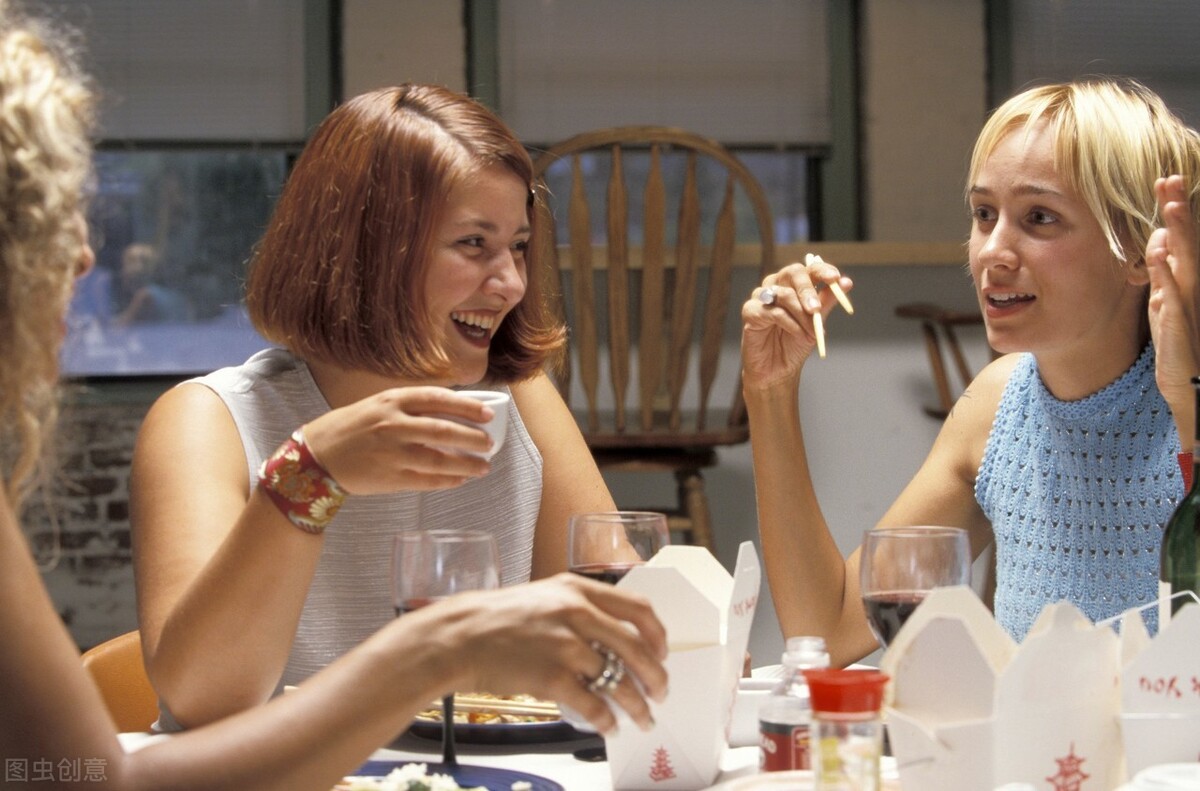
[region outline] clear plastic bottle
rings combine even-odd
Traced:
[[[875,670],[812,670],[804,673],[810,688],[813,712],[813,773],[816,791],[879,791],[883,728],[880,712],[888,676]]]
[[[810,733],[812,711],[808,686],[803,675],[803,670],[829,667],[829,657],[823,637],[789,637],[786,652],[782,655],[783,676],[761,707],[759,713],[760,739],[760,772],[785,771],[811,768]]]

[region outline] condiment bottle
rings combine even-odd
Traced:
[[[814,788],[820,791],[879,791],[881,784],[880,774],[883,728],[880,712],[888,676],[876,670],[826,670],[803,671],[809,686],[813,710],[814,745],[813,760]]]
[[[788,638],[786,652],[782,655],[783,676],[759,710],[760,750],[759,771],[770,772],[811,768],[810,751],[810,730],[812,715],[809,690],[803,674],[806,669],[828,668],[830,662],[824,639],[820,637],[805,636]]]

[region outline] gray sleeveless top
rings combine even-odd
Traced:
[[[542,458],[513,403],[504,444],[491,460],[492,472],[453,490],[349,497],[324,534],[324,547],[308,594],[280,686],[297,684],[336,659],[396,616],[390,592],[392,537],[400,531],[416,529],[481,529],[494,533],[499,547],[502,585],[512,585],[530,580],[532,548],[542,491]],[[226,368],[190,381],[211,388],[228,407],[243,443],[251,489],[256,486],[258,466],[298,427],[331,410],[304,362],[284,349],[270,349],[257,353],[241,366]],[[165,708],[156,729],[179,730]]]

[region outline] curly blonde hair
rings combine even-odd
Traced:
[[[0,0],[0,360],[0,472],[9,501],[18,506],[32,487],[44,478],[44,443],[56,419],[58,352],[64,330],[63,322],[81,250],[80,214],[91,169],[90,135],[94,116],[93,92],[77,66],[68,37],[42,21],[25,16],[10,3]]]

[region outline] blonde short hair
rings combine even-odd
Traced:
[[[1192,213],[1200,224],[1200,200],[1200,136],[1171,112],[1158,95],[1136,81],[1122,78],[1100,78],[1031,88],[1006,101],[990,117],[979,136],[970,163],[968,187],[976,181],[984,163],[1004,138],[1016,131],[1027,133],[1044,122],[1053,140],[1055,168],[1087,206],[1098,221],[1114,254],[1121,261],[1140,260],[1151,232],[1160,225],[1154,187],[1155,179],[1172,174],[1182,175],[1190,196]]]
[[[57,360],[63,320],[73,284],[82,241],[78,219],[91,169],[90,136],[93,118],[93,97],[86,78],[79,72],[65,37],[36,20],[26,19],[8,4],[0,1],[0,360],[0,460],[6,493],[18,505],[44,469],[42,447],[56,417]]]

